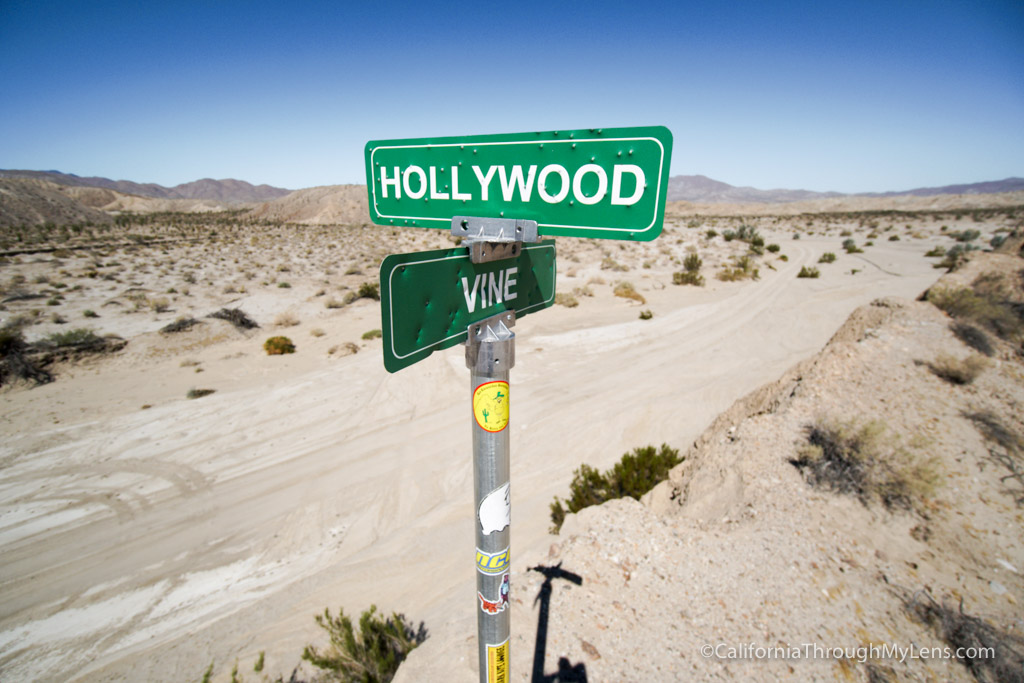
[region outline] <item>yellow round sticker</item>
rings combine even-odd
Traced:
[[[473,399],[473,410],[477,424],[483,429],[489,432],[499,432],[507,426],[509,419],[509,386],[507,382],[501,381],[491,381],[478,386],[474,392]]]

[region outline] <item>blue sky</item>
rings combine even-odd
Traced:
[[[380,2],[359,4],[315,2],[60,2],[0,0],[0,168],[50,170],[172,185],[205,177],[234,178],[292,188],[364,182],[363,147],[368,140],[599,127],[666,125],[675,135],[671,174],[703,174],[734,185],[852,192],[893,190],[1024,176],[1024,3],[1018,2],[688,2]]]

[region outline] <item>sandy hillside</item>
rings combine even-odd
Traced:
[[[451,244],[443,231],[390,230],[391,247],[379,240],[383,227],[219,225],[181,243],[19,256],[0,265],[5,323],[16,318],[29,342],[81,325],[129,340],[122,352],[52,366],[57,381],[40,387],[6,386],[0,392],[0,605],[0,669],[16,680],[197,680],[212,660],[217,680],[228,680],[233,661],[251,662],[265,650],[268,673],[290,673],[305,644],[322,639],[311,617],[328,607],[357,613],[372,603],[425,623],[432,635],[406,668],[439,662],[468,677],[473,619],[472,504],[466,368],[458,346],[392,376],[382,370],[380,341],[362,335],[381,325],[377,302],[352,298],[388,250],[411,251]],[[747,257],[760,278],[726,282],[714,276],[746,254],[750,245],[721,237],[744,222],[727,218],[672,221],[658,241],[642,245],[559,239],[558,289],[566,304],[524,318],[518,323],[512,431],[514,631],[517,681],[528,677],[537,583],[524,567],[559,558],[572,570],[590,518],[582,513],[560,538],[548,535],[548,502],[563,494],[581,461],[605,468],[636,445],[666,442],[684,449],[736,400],[816,354],[854,310],[880,297],[915,298],[941,275],[925,252],[955,245],[951,232],[978,228],[980,243],[1016,224],[1010,211],[985,216],[922,215],[871,226],[872,216],[821,217],[812,225],[769,217],[751,222],[778,251]],[[813,516],[828,497],[810,492],[784,462],[763,466],[787,489],[757,488],[752,508],[806,504]],[[705,516],[616,504],[607,513],[635,509],[642,523],[673,515],[703,535],[683,538],[701,544],[731,528],[721,517],[742,518],[729,504]],[[551,623],[549,650],[601,671],[574,651],[576,625]],[[703,258],[704,287],[673,285],[673,274],[691,252]],[[243,308],[262,328],[245,332],[205,315],[226,306]],[[271,334],[287,334],[299,347],[293,356],[268,357],[260,345]],[[692,565],[672,587],[716,576],[709,565]],[[159,329],[183,317],[201,321],[185,332],[161,333]],[[631,282],[644,303],[612,294],[620,281]],[[821,270],[817,280],[795,277],[804,265]],[[842,240],[854,239],[865,252],[846,255]],[[586,641],[600,652],[614,650],[596,636]],[[216,391],[197,400],[185,398],[192,388]],[[680,628],[711,628],[681,615]],[[846,615],[822,611],[831,629]],[[817,263],[824,252],[839,254],[835,263]],[[741,512],[748,498],[742,490],[733,494]],[[710,620],[709,603],[692,608]]]

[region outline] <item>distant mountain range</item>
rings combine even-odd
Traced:
[[[989,194],[1024,190],[1024,178],[1008,178],[1003,180],[879,193],[866,193],[848,194],[836,192],[820,192],[782,189],[762,190],[750,187],[738,187],[700,175],[681,175],[669,177],[667,201],[686,201],[702,203],[779,203],[842,197],[860,197],[927,196],[962,194]]]
[[[217,180],[206,178],[168,188],[154,183],[143,184],[122,180],[116,181],[101,177],[82,177],[55,171],[0,170],[0,177],[16,177],[46,180],[60,185],[76,187],[96,187],[113,190],[123,193],[161,199],[179,199],[212,200],[231,203],[263,202],[279,198],[289,194],[291,190],[271,186],[264,184],[255,186],[247,182],[233,179]]]

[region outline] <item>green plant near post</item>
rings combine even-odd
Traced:
[[[340,609],[337,617],[333,617],[328,609],[315,617],[318,625],[328,633],[329,645],[322,650],[312,645],[306,645],[301,658],[324,672],[322,680],[337,681],[344,683],[386,683],[392,680],[399,666],[411,650],[418,646],[426,637],[426,631],[421,623],[418,631],[414,630],[401,614],[394,613],[387,618],[377,612],[375,604],[361,614],[357,633],[350,618]]]
[[[686,256],[683,263],[684,271],[673,273],[673,283],[677,285],[687,285],[704,286],[705,282],[704,278],[699,272],[703,264],[702,259],[695,253],[691,253]]]
[[[570,488],[570,495],[564,506],[557,496],[550,506],[552,524],[551,533],[558,533],[567,514],[617,498],[628,497],[638,499],[667,477],[669,471],[683,460],[677,450],[663,443],[659,450],[652,446],[641,447],[623,455],[619,463],[603,474],[596,469],[584,463],[575,472]]]

